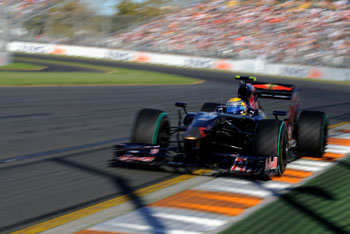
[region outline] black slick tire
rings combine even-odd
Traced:
[[[136,144],[140,144],[159,145],[162,147],[166,147],[169,145],[170,131],[170,124],[167,115],[167,113],[160,110],[152,109],[143,109],[138,112],[135,119],[131,135],[131,142]]]
[[[306,153],[313,156],[321,156],[324,154],[327,141],[328,131],[328,123],[327,116],[324,112],[316,111],[302,111],[298,119],[297,124],[297,143],[299,151]]]
[[[277,175],[282,175],[285,170],[286,170],[287,162],[289,155],[289,148],[288,135],[286,126],[284,122],[279,120],[265,119],[267,120],[262,120],[258,123],[255,131],[255,135],[254,146],[255,154],[259,156],[265,156],[269,157],[274,156],[278,156],[277,169]]]

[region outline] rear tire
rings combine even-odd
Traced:
[[[321,156],[324,154],[327,141],[328,131],[328,123],[327,116],[324,112],[316,111],[302,111],[297,122],[297,142],[299,150],[305,153],[315,156]]]
[[[279,120],[265,119],[267,120],[261,120],[258,124],[255,133],[255,142],[254,149],[256,155],[272,157],[270,156],[278,156],[277,174],[281,176],[286,169],[287,162],[289,155],[289,145],[287,129],[285,123]]]
[[[134,124],[131,135],[131,143],[142,144],[160,145],[162,147],[166,147],[169,145],[170,133],[170,124],[167,115],[167,113],[160,110],[152,109],[141,109],[138,113],[135,119]]]
[[[204,103],[201,109],[202,112],[215,112],[215,111],[217,107],[218,106],[222,105],[218,103],[207,102],[205,103]]]

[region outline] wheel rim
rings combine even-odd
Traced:
[[[321,146],[320,153],[322,157],[323,155],[324,154],[327,143],[328,137],[328,130],[327,117],[325,117],[323,122],[323,126],[321,136],[321,144],[320,148]]]
[[[280,175],[284,174],[283,173],[286,169],[289,152],[289,144],[287,135],[284,130],[282,138],[280,138],[282,141],[281,145],[280,143],[279,155],[278,162],[279,160],[278,170],[278,174]]]
[[[160,145],[162,147],[167,147],[169,144],[170,135],[169,132],[169,126],[166,125],[168,124],[164,124],[160,129],[158,136],[158,141],[157,139],[158,145]]]

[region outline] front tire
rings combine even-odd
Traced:
[[[170,124],[167,115],[167,113],[160,110],[152,109],[141,109],[138,113],[135,119],[134,124],[131,135],[131,143],[140,144],[144,144],[159,145],[162,147],[168,147],[169,143],[170,135]]]
[[[286,169],[287,162],[289,155],[289,145],[287,129],[285,123],[279,120],[265,119],[267,120],[261,120],[258,124],[256,128],[255,135],[254,149],[256,155],[269,157],[274,156],[278,156],[277,169],[277,174],[281,176]]]

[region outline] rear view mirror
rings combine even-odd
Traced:
[[[285,111],[273,111],[273,113],[272,113],[275,117],[275,119],[278,119],[278,116],[286,116],[287,114],[287,112]]]
[[[184,108],[187,107],[187,103],[183,102],[176,102],[175,105],[176,107],[180,107]]]

